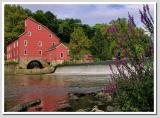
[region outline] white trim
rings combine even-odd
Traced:
[[[24,55],[28,55],[28,50],[26,49],[24,49]],[[26,54],[25,52],[26,50]]]
[[[54,48],[58,48],[61,44],[62,45],[66,48],[68,49],[68,47],[67,47],[62,43],[61,43],[56,47]]]
[[[40,25],[38,25],[38,30],[42,30],[42,26]]]
[[[24,45],[25,47],[28,46],[28,40],[26,38],[24,41]]]
[[[56,42],[54,40],[52,43],[52,46],[56,46]]]
[[[18,40],[17,42],[17,48],[18,46]]]
[[[38,46],[40,47],[44,46],[43,45],[42,41],[38,41]]]
[[[53,35],[52,37],[52,33],[50,33],[48,37],[50,38],[48,39],[52,39]]]
[[[27,34],[27,36],[31,36],[32,35],[31,31],[28,31]]]
[[[64,53],[62,51],[60,54],[60,58],[63,58],[64,57]],[[61,56],[61,54],[62,54],[62,55]]]
[[[38,53],[40,55],[44,54],[43,53],[42,50],[39,50]]]

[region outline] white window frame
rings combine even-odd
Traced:
[[[62,51],[60,54],[60,58],[63,58],[64,57],[64,53]],[[62,54],[62,55],[61,56],[61,54]]]
[[[28,44],[28,40],[24,40],[24,46],[27,46]]]
[[[40,50],[38,51],[39,55],[42,55],[42,50]],[[41,53],[40,54],[40,52],[41,52]]]
[[[29,30],[27,33],[28,36],[31,36],[32,34]]]
[[[27,27],[27,24],[25,20],[25,27]]]
[[[15,47],[15,41],[13,45],[14,45],[14,49]]]
[[[24,49],[24,55],[27,55],[28,54],[28,50],[26,49]],[[26,50],[26,54],[25,52]]]
[[[42,47],[43,43],[42,45],[42,41],[38,41],[38,46],[41,47]]]
[[[57,44],[54,42],[52,42],[52,46],[55,46]]]
[[[17,42],[17,48],[18,46],[18,40]]]
[[[49,34],[49,38],[51,39],[52,38],[52,34]]]
[[[42,30],[42,26],[40,25],[38,25],[38,30]]]

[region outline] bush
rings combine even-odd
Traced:
[[[9,64],[7,65],[12,64],[14,65],[19,64],[15,61],[7,61],[9,62],[5,62],[5,64]]]
[[[124,80],[125,79],[118,78],[116,79],[118,86],[117,93],[115,96],[116,103],[117,101],[119,105],[121,110],[124,111],[147,111],[145,112],[150,111],[150,112],[154,110],[154,78],[153,66],[148,67],[147,65],[151,65],[150,64],[146,64],[146,65],[145,73],[139,77],[143,77],[141,78],[137,77],[137,75],[132,75]]]
[[[119,105],[121,110],[124,111],[142,111],[140,112],[147,111],[153,111],[153,93],[153,78],[147,77],[142,80],[138,81],[139,80],[119,80],[118,83],[118,90],[116,96],[116,101],[117,101]]]
[[[67,65],[72,63],[68,61],[63,61],[62,65]]]

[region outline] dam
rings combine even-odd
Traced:
[[[118,73],[115,65],[113,60],[107,60],[109,61],[105,61],[96,63],[90,63],[78,64],[64,65],[58,66],[53,74],[60,75],[107,75],[112,74],[112,72],[109,65],[111,65],[113,70],[114,70],[115,73]]]

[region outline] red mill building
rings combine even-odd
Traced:
[[[18,63],[24,67],[22,68],[27,68],[27,65],[35,63],[40,64],[42,68],[42,66],[46,66],[46,64],[52,62],[52,61],[59,62],[63,62],[64,60],[68,60],[69,56],[68,55],[69,49],[62,43],[61,43],[59,38],[50,30],[45,26],[30,18],[26,18],[25,21],[25,29],[24,33],[20,35],[18,39],[11,43],[7,46],[7,60],[10,61],[15,61],[20,62]]]

